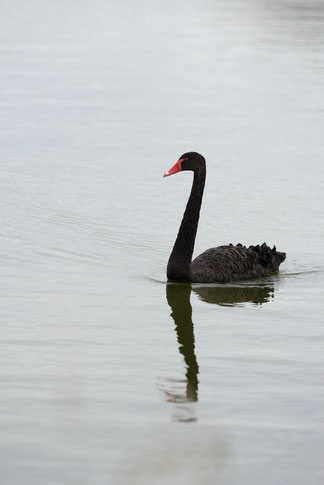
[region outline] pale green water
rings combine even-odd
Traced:
[[[1,308],[1,383],[0,448],[1,481],[4,485],[201,484],[219,483],[227,485],[322,484],[324,480],[324,376],[324,252],[324,162],[324,3],[320,1],[222,1],[156,2],[17,2],[1,1],[0,32]],[[288,254],[280,274],[263,281],[232,285],[166,285],[165,268],[190,189],[191,174],[181,174],[162,180],[162,174],[187,150],[197,150],[206,157],[208,173],[195,254],[211,246],[229,243],[257,244],[265,241]]]

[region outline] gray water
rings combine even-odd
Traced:
[[[0,107],[1,357],[0,472],[3,485],[202,484],[248,485],[273,484],[321,485],[324,481],[324,306],[324,223],[324,2],[319,0],[235,0],[143,1],[0,1]],[[192,174],[184,173],[162,180],[162,173],[171,167],[183,152],[197,150],[206,157],[208,173],[195,254],[215,245],[231,243],[256,244],[265,241],[288,254],[280,273],[264,280],[232,285],[166,285],[165,269],[191,186]]]

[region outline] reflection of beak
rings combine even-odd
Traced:
[[[183,159],[179,159],[173,167],[168,170],[168,171],[163,174],[163,177],[166,177],[173,174],[178,172],[182,170],[181,164],[183,161]]]

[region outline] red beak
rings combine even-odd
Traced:
[[[166,177],[173,174],[178,172],[182,170],[181,163],[185,160],[183,159],[179,159],[173,167],[168,170],[168,171],[163,174],[163,177]]]

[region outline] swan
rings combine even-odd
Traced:
[[[178,282],[209,283],[215,282],[221,283],[265,277],[274,272],[278,271],[280,265],[286,258],[286,253],[277,251],[274,245],[272,249],[266,244],[246,247],[241,244],[234,245],[230,244],[208,249],[191,261],[194,248],[206,176],[206,165],[205,158],[197,152],[189,152],[182,155],[173,167],[163,174],[164,177],[183,171],[190,170],[194,172],[193,182],[190,194],[177,237],[167,264],[167,280]]]

